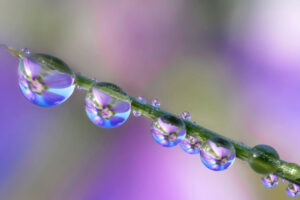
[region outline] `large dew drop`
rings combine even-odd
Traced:
[[[163,115],[153,122],[152,129],[152,133],[153,137],[157,143],[165,147],[171,147],[175,146],[183,141],[186,135],[186,130],[184,122],[180,119],[174,116],[170,115]]]
[[[212,137],[205,142],[204,142],[202,146],[201,145],[200,156],[202,161],[205,166],[210,169],[216,171],[221,171],[226,169],[232,165],[235,159],[236,155],[234,147],[230,142],[220,137]]]
[[[117,127],[123,124],[128,118],[130,114],[131,110],[131,105],[130,100],[128,95],[124,92],[117,86],[113,84],[101,82],[102,83],[97,83],[91,88],[86,97],[85,102],[86,112],[90,120],[95,124],[101,127],[106,128],[112,128]],[[107,89],[116,93],[120,98],[115,98],[107,93]]]
[[[74,90],[75,86],[75,75],[73,72],[64,62],[57,58],[49,55],[41,54],[35,54],[25,53],[23,58],[20,58],[19,66],[18,70],[19,86],[24,96],[32,103],[41,106],[46,107],[50,107],[58,105],[62,103],[68,99],[72,94]]]

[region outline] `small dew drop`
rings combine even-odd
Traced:
[[[138,99],[141,103],[146,103],[147,101],[145,100],[147,99],[141,96],[139,96]]]
[[[22,48],[21,51],[27,54],[31,54],[30,53],[29,49],[25,48]]]
[[[152,102],[152,104],[153,106],[158,108],[159,106],[160,108],[160,101],[158,99],[154,99]]]
[[[135,117],[140,117],[141,115],[141,113],[136,110],[133,110],[132,112]]]
[[[288,195],[291,197],[296,197],[300,195],[300,186],[292,183],[289,183],[286,189],[287,196]]]
[[[196,154],[200,153],[200,150],[201,146],[203,143],[194,137],[192,136],[187,136],[180,144],[181,148],[186,152],[190,154]]]
[[[142,115],[139,111],[135,110],[132,111],[132,112],[135,117],[140,117]],[[140,96],[137,98],[139,102],[144,103],[142,104],[146,103],[146,99],[144,97]]]
[[[191,116],[189,112],[186,111],[184,112],[179,116],[182,118],[186,120],[190,120]]]
[[[279,177],[274,174],[269,174],[269,175],[262,177],[262,182],[265,187],[269,188],[273,188],[278,185],[279,181]]]

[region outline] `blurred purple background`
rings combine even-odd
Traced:
[[[193,121],[217,132],[252,146],[263,143],[271,145],[277,149],[282,159],[292,162],[300,163],[300,12],[300,2],[296,0],[287,1],[277,0],[256,1],[222,0],[211,1],[181,0],[135,0],[69,1],[30,0],[24,1],[0,0],[0,42],[18,48],[27,47],[33,52],[41,52],[55,55],[69,64],[72,69],[99,80],[116,83],[133,96],[145,96],[149,102],[154,98],[159,98],[163,109],[179,114],[183,111],[189,110]],[[215,200],[286,199],[285,189],[286,183],[280,183],[278,187],[272,190],[264,188],[258,175],[238,159],[230,169],[223,172],[208,171],[198,157],[186,154],[179,147],[163,148],[156,144],[150,133],[151,120],[143,117],[137,118],[132,117],[121,127],[109,130],[99,128],[90,122],[84,111],[85,91],[78,91],[65,103],[55,108],[43,108],[32,105],[22,95],[17,83],[17,60],[1,48],[0,53],[0,162],[0,200],[107,200],[158,199],[187,200],[206,199]]]

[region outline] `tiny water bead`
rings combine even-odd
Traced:
[[[205,142],[203,144],[201,147],[200,154],[201,159],[204,165],[208,168],[215,171],[221,171],[226,169],[232,165],[235,159],[236,155],[234,146],[228,141],[220,137],[214,136],[209,139]]]
[[[190,120],[191,116],[189,112],[186,111],[184,112],[179,116],[182,118],[186,120]]]
[[[269,174],[269,175],[262,177],[262,182],[265,187],[269,188],[273,188],[278,185],[279,181],[279,177],[274,174]]]
[[[186,136],[186,130],[184,122],[181,119],[171,115],[162,115],[162,116],[158,118],[153,122],[152,129],[152,135],[156,142],[161,145],[165,147],[171,147],[175,146],[183,141]]]
[[[30,53],[29,49],[25,48],[22,48],[21,51],[27,54],[31,54]]]
[[[291,197],[296,197],[300,195],[300,186],[297,185],[292,183],[289,183],[286,189],[287,196],[288,195]]]
[[[18,71],[19,86],[24,96],[32,103],[41,106],[46,107],[50,107],[58,105],[62,103],[69,98],[72,94],[75,88],[75,75],[73,72],[64,62],[57,58],[49,55],[41,54],[28,54],[24,57],[20,59]]]
[[[112,128],[117,127],[123,124],[128,118],[130,114],[131,110],[131,105],[129,97],[122,89],[115,85],[110,83],[101,82],[99,83],[95,83],[92,87],[87,94],[85,101],[86,112],[90,120],[95,124],[101,127],[106,128]],[[115,98],[107,93],[107,88],[111,89],[121,98]]]
[[[135,110],[132,111],[132,112],[135,117],[140,117],[141,115],[141,113],[139,111]]]
[[[273,147],[266,145],[257,145],[251,149],[248,156],[248,160],[249,164],[254,171],[261,174],[271,174],[275,172],[278,167],[280,163],[279,158],[279,156],[277,152]]]
[[[142,115],[139,111],[135,110],[132,111],[132,112],[135,117],[140,117]],[[139,102],[144,103],[146,103],[146,98],[145,98],[141,96],[140,96],[137,98]]]
[[[200,149],[202,144],[203,143],[199,141],[199,140],[192,136],[187,136],[180,144],[181,148],[186,152],[190,154],[196,154],[200,153]]]
[[[154,99],[152,102],[152,104],[153,106],[158,108],[159,106],[160,108],[160,101],[158,99]]]

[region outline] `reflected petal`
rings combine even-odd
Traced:
[[[39,63],[32,59],[27,57],[26,56],[23,60],[25,73],[33,79],[35,79],[39,74],[41,67],[40,63]]]
[[[112,127],[113,126],[114,127],[119,124],[123,122],[124,122],[124,118],[119,117],[115,116],[110,119]]]
[[[46,75],[43,81],[46,86],[53,88],[66,88],[72,85],[75,79],[68,74],[62,73],[52,73],[47,75]]]
[[[93,87],[92,92],[94,96],[94,97],[100,106],[101,105],[102,107],[106,107],[109,104],[111,100],[111,96],[110,96],[107,94],[106,94],[103,92],[95,88],[94,89]]]
[[[43,91],[42,96],[45,101],[48,105],[56,105],[63,101],[65,98],[62,96],[51,92],[45,91]]]
[[[121,102],[119,103],[115,106],[112,108],[112,111],[117,113],[121,113],[126,112],[130,110],[130,104],[127,102]]]

